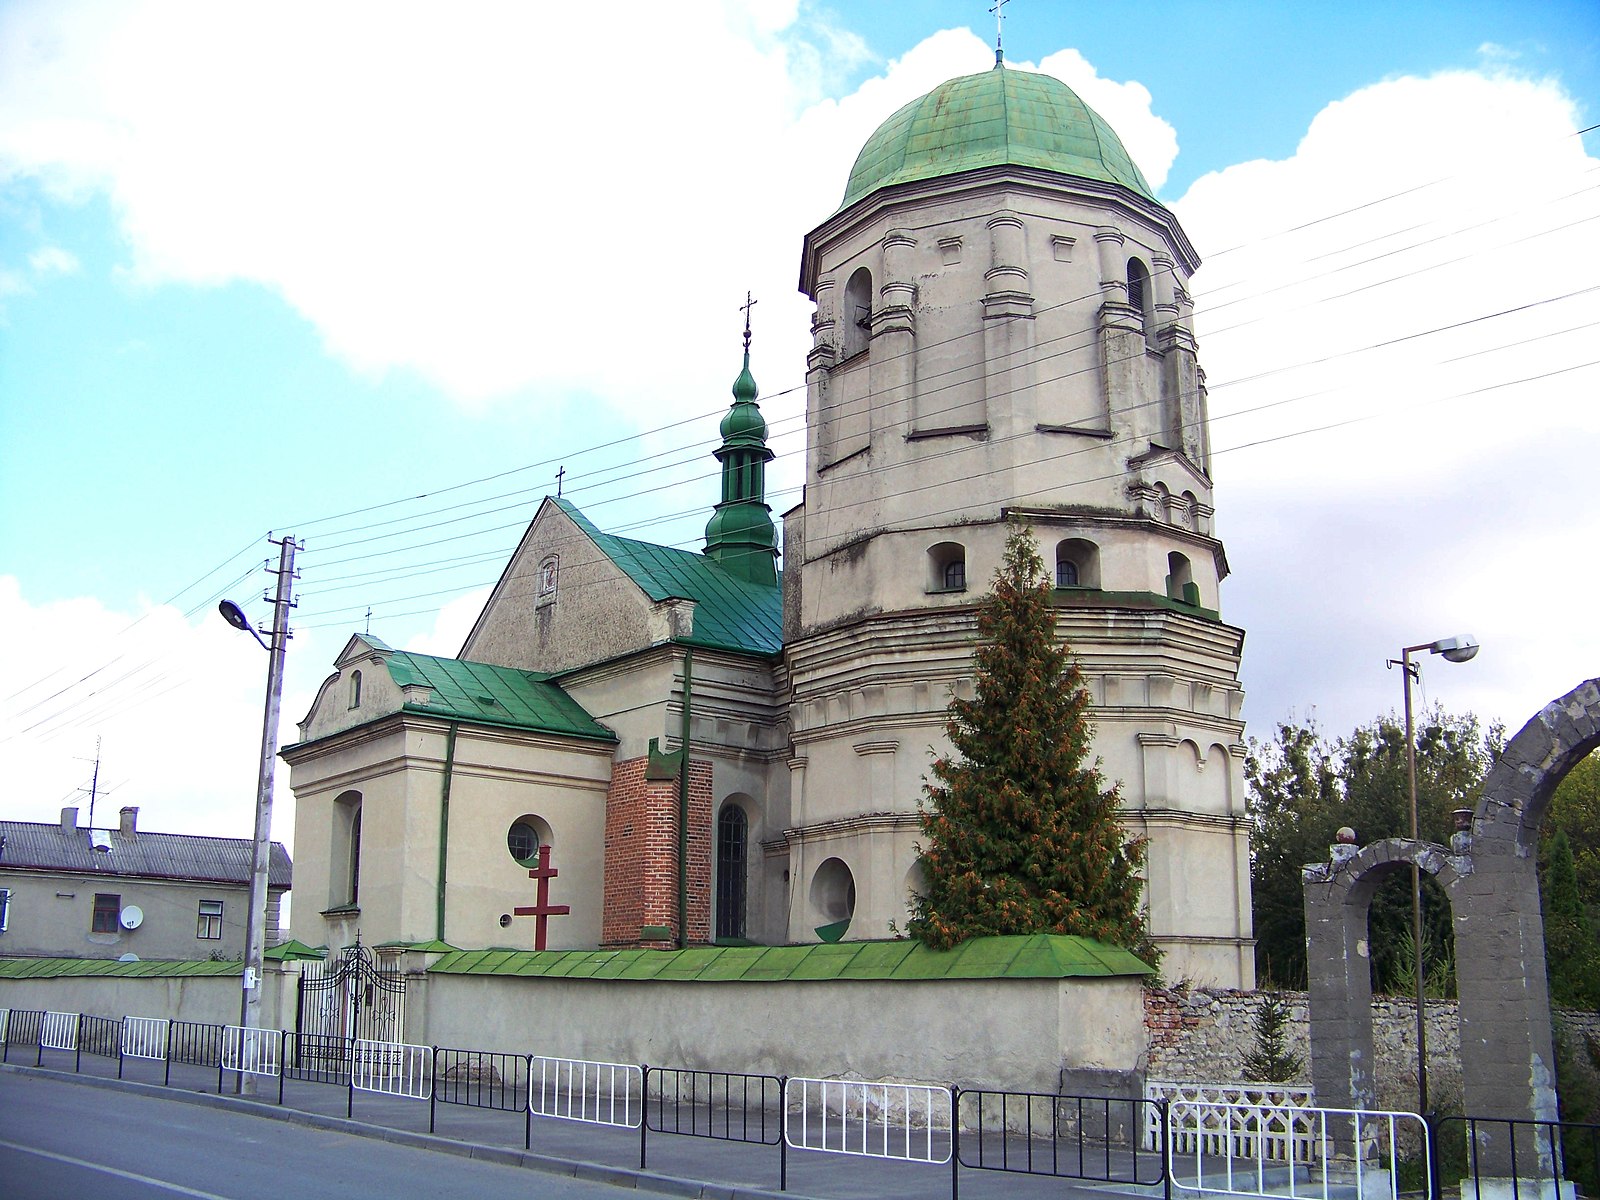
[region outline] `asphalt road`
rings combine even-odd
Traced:
[[[431,1200],[482,1200],[510,1196],[557,1200],[618,1200],[616,1186],[450,1155],[279,1121],[236,1109],[201,1107],[159,1097],[89,1088],[65,1081],[6,1072],[0,1074],[0,1196],[5,1200],[281,1200],[286,1197],[320,1200],[427,1197]]]

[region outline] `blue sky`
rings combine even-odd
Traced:
[[[451,654],[538,500],[565,466],[568,494],[606,529],[692,545],[717,494],[709,448],[738,363],[739,302],[756,291],[754,368],[781,455],[795,449],[809,305],[794,291],[802,236],[835,208],[856,147],[892,109],[949,76],[986,67],[995,31],[985,3],[728,3],[617,4],[602,22],[575,6],[250,6],[9,3],[0,8],[0,750],[8,816],[45,820],[79,796],[100,738],[110,805],[140,804],[147,827],[244,834],[249,828],[264,655],[214,616],[222,592],[262,618],[269,530],[306,538],[283,741],[348,634],[366,626],[395,645]],[[1597,135],[1572,132],[1600,120],[1600,11],[1586,3],[1072,5],[1010,0],[1007,61],[1060,73],[1114,124],[1209,263],[1197,279],[1202,358],[1212,385],[1219,530],[1231,557],[1223,617],[1246,628],[1247,719],[1258,736],[1283,717],[1314,714],[1336,733],[1398,703],[1398,679],[1382,665],[1403,644],[1469,629],[1487,646],[1473,665],[1428,672],[1427,696],[1511,724],[1600,667],[1600,637],[1552,613],[1600,588],[1590,552],[1600,524],[1591,490],[1596,299],[1580,293],[1600,262]],[[794,457],[774,466],[774,509],[794,503]],[[292,804],[281,781],[277,836],[288,839]]]

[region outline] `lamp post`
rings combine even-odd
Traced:
[[[1414,843],[1419,840],[1419,831],[1414,728],[1411,684],[1420,675],[1420,665],[1412,661],[1412,654],[1424,651],[1440,655],[1447,661],[1458,663],[1468,661],[1478,653],[1479,645],[1472,635],[1459,635],[1427,643],[1404,647],[1400,660],[1388,660],[1387,666],[1402,665],[1410,824],[1410,838]],[[1411,866],[1412,888],[1412,922],[1416,1002],[1418,1115],[1428,1115],[1428,1102],[1426,1054],[1425,959],[1423,940],[1421,889],[1421,870],[1414,856]]]
[[[248,900],[244,973],[242,979],[241,1025],[247,1029],[259,1029],[265,945],[265,926],[270,866],[273,789],[285,654],[290,633],[288,621],[296,544],[288,535],[281,542],[270,644],[262,639],[238,605],[224,599],[218,606],[222,616],[234,627],[249,633],[270,653],[259,764],[251,876]]]

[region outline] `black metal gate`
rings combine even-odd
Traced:
[[[394,1042],[403,1040],[404,1020],[405,974],[398,968],[377,965],[370,949],[358,942],[346,948],[335,960],[303,963],[298,988],[296,1029],[303,1034],[342,1039],[365,1039]]]

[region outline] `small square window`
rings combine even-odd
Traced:
[[[222,936],[222,929],[224,905],[222,901],[204,900],[199,902],[197,931],[197,939],[219,940]]]
[[[120,894],[96,894],[94,899],[91,932],[98,933],[116,933],[119,929],[119,917],[121,909]]]

